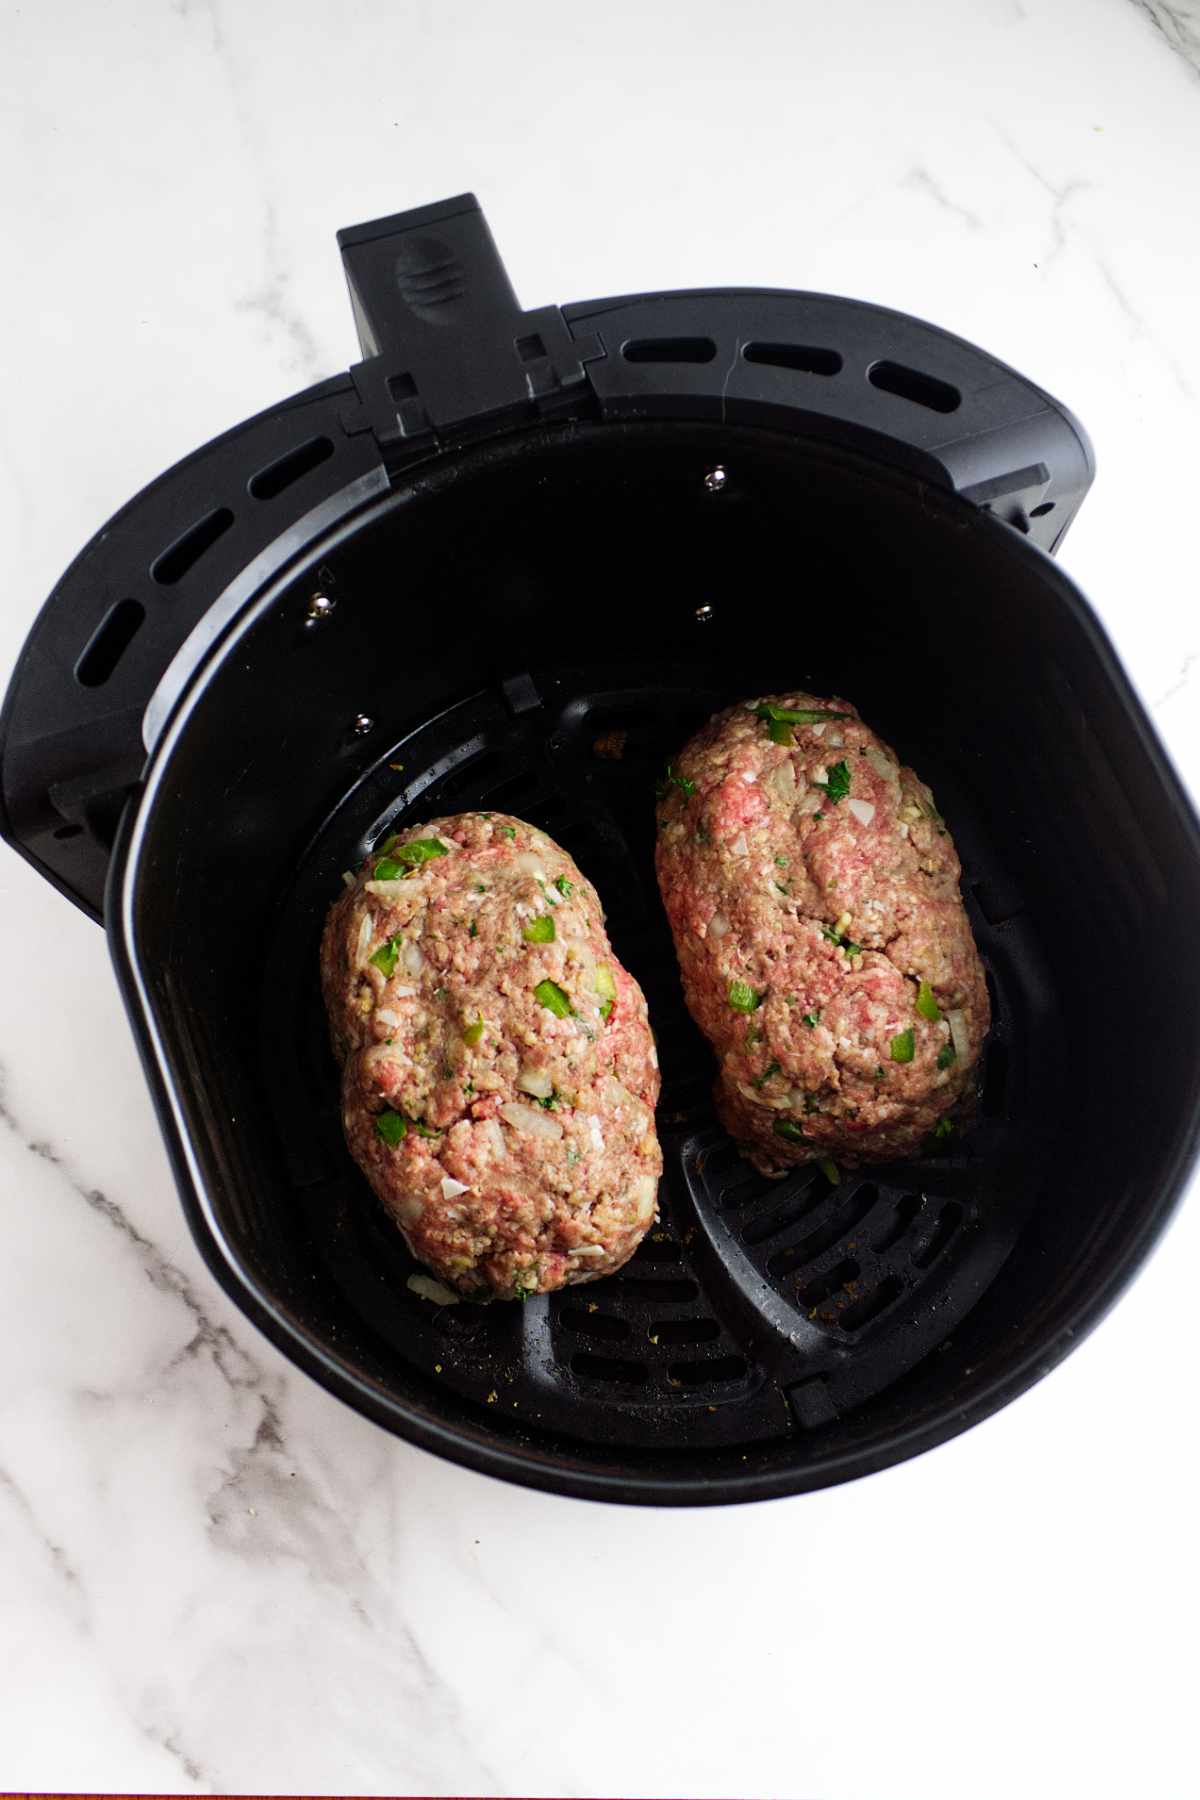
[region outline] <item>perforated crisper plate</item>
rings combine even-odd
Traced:
[[[667,1449],[745,1446],[823,1423],[895,1381],[946,1339],[1000,1269],[1037,1194],[1037,1171],[1054,1058],[1053,999],[1015,898],[994,870],[953,771],[921,763],[955,832],[973,926],[987,967],[996,1019],[986,1052],[977,1125],[946,1156],[844,1174],[838,1187],[810,1167],[777,1182],[758,1176],[716,1124],[711,1098],[714,1058],[687,1015],[653,871],[654,784],[664,762],[705,718],[736,694],[604,683],[602,672],[523,673],[417,727],[390,747],[327,822],[299,868],[274,934],[264,990],[272,996],[269,1067],[291,1178],[314,1242],[350,1303],[394,1355],[526,1433],[542,1427],[583,1440]],[[520,1304],[432,1306],[406,1289],[415,1264],[342,1145],[337,1084],[317,981],[317,947],[326,910],[348,869],[385,830],[437,814],[486,807],[513,812],[551,833],[577,860],[601,893],[615,950],[646,990],[665,1082],[657,1119],[666,1159],[660,1222],[619,1275]],[[278,997],[296,994],[297,1016],[282,1022]]]

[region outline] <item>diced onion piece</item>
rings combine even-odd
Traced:
[[[708,923],[707,930],[709,935],[718,938],[727,934],[731,928],[729,920],[720,912],[714,912]]]
[[[745,769],[741,771],[741,780],[747,785],[751,785],[757,782],[758,778],[758,774],[756,770],[750,769]]]
[[[469,1185],[449,1176],[442,1177],[441,1190],[443,1199],[448,1200],[455,1198],[460,1195],[472,1191]]]
[[[809,772],[811,781],[817,784],[823,785],[827,783],[828,779],[828,771],[824,765],[816,765]]]
[[[809,787],[800,797],[797,803],[796,810],[802,814],[813,814],[822,809],[823,795],[815,789]]]
[[[356,962],[362,964],[373,933],[374,921],[371,915],[367,912],[360,921],[356,950]]]
[[[363,885],[366,893],[386,899],[395,899],[407,891],[403,878],[390,879],[370,879]]]
[[[406,942],[401,953],[405,970],[410,975],[415,977],[420,975],[425,966],[423,957],[418,946],[412,942]]]
[[[879,774],[885,779],[895,782],[899,782],[899,771],[897,765],[876,747],[872,746],[865,751],[866,759],[875,770]]]
[[[597,1244],[585,1244],[571,1249],[568,1253],[569,1258],[586,1258],[599,1257],[605,1255],[604,1246]]]
[[[770,794],[784,805],[789,806],[794,803],[796,791],[796,779],[794,766],[790,757],[782,761],[768,772],[763,784]]]
[[[377,1020],[386,1026],[394,1028],[400,1025],[401,1021],[399,1015],[389,1008],[385,1007],[378,1007],[375,1016]]]
[[[355,883],[355,875],[350,870],[344,870],[341,874],[341,880],[346,887],[352,887]]]
[[[486,1139],[497,1155],[504,1154],[504,1139],[497,1119],[489,1118],[479,1122],[478,1128],[480,1136]]]
[[[946,1013],[954,1045],[958,1058],[965,1060],[970,1054],[970,1039],[965,1014],[961,1009],[953,1009]]]
[[[553,1093],[553,1082],[548,1072],[542,1068],[525,1067],[519,1072],[516,1083],[518,1088],[538,1099],[549,1099]]]
[[[839,748],[843,747],[845,742],[843,734],[839,731],[831,731],[828,735],[827,742],[831,745]]]
[[[748,845],[744,833],[739,833],[730,846],[731,854],[743,857],[748,855]]]
[[[532,852],[524,851],[517,854],[513,859],[513,866],[518,872],[530,875],[541,881],[545,881],[545,872],[540,858]]]
[[[657,1208],[658,1184],[655,1178],[648,1176],[641,1176],[633,1184],[632,1193],[637,1209],[637,1221],[639,1225],[648,1225],[655,1215]]]
[[[827,729],[827,723],[819,723],[809,727],[811,734],[820,738],[824,736]]]
[[[848,797],[847,806],[850,812],[865,826],[869,826],[872,822],[875,815],[875,807],[873,803],[854,797]]]
[[[516,1102],[507,1102],[499,1108],[500,1115],[511,1127],[525,1134],[549,1139],[561,1139],[563,1132],[562,1125],[548,1113]]]
[[[430,1275],[424,1274],[413,1274],[407,1279],[406,1287],[420,1297],[440,1306],[458,1304],[460,1299],[450,1288]]]

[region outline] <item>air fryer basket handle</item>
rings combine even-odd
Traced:
[[[795,434],[838,441],[935,483],[1000,516],[1048,551],[1056,550],[1093,477],[1094,461],[1087,435],[1067,409],[1030,381],[971,344],[920,320],[863,302],[804,292],[730,289],[649,294],[522,313],[478,202],[469,194],[338,233],[364,360],[352,373],[363,411],[351,429],[370,429],[392,469],[445,443],[561,410],[616,418],[697,416],[721,423],[767,423]]]
[[[1089,484],[1094,466],[1086,435],[1066,410],[1036,386],[961,339],[887,309],[816,294],[742,289],[653,294],[522,311],[477,201],[469,194],[338,233],[364,359],[347,372],[290,398],[214,440],[161,476],[117,514],[80,553],[43,607],[18,660],[0,716],[0,834],[78,905],[99,918],[116,826],[158,731],[224,630],[282,564],[385,490],[395,472],[459,445],[551,418],[683,418],[768,426],[792,435],[844,444],[992,510],[1048,551],[1057,547]]]

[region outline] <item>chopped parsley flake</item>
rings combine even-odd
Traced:
[[[525,941],[532,944],[550,943],[556,939],[556,927],[552,916],[545,914],[535,918],[522,928],[522,935]]]
[[[566,1161],[569,1167],[580,1160],[580,1151],[572,1145],[567,1147],[566,1156]]]
[[[508,826],[504,826],[500,828],[500,834],[504,837],[510,840],[515,840],[515,828]]]
[[[470,1047],[474,1047],[481,1041],[484,1030],[484,1021],[481,1015],[476,1021],[464,1028],[462,1034],[463,1042]]]
[[[477,921],[471,920],[469,927],[469,937],[475,939],[478,934]]]
[[[672,764],[668,762],[665,775],[656,786],[656,794],[659,799],[665,798],[671,785],[678,787],[687,801],[694,795],[696,790],[695,783],[688,778],[675,773]]]
[[[931,1022],[937,1022],[941,1016],[940,1010],[931,986],[927,980],[921,980],[916,1001],[916,1009],[921,1016]]]
[[[937,1069],[944,1070],[953,1064],[958,1056],[954,1042],[947,1042],[938,1053],[937,1059]]]
[[[815,1009],[815,1010],[802,1016],[802,1021],[808,1028],[813,1029],[819,1022],[821,1015],[821,1009]]]
[[[786,1118],[777,1118],[773,1126],[774,1133],[790,1141],[801,1142],[807,1141],[804,1131],[797,1121]]]
[[[404,1115],[388,1108],[376,1116],[375,1127],[380,1138],[390,1147],[395,1147],[407,1136],[408,1124]]]
[[[558,1018],[564,1018],[572,1015],[572,1009],[568,995],[558,984],[551,980],[545,979],[537,984],[533,990],[534,995],[541,1005],[548,1009]]]
[[[849,794],[851,785],[850,772],[847,762],[843,759],[828,769],[827,773],[828,779],[824,782],[813,783],[825,793],[830,804],[835,805]]]
[[[784,707],[772,702],[761,702],[754,708],[755,716],[772,721],[780,721],[792,724],[812,724],[851,718],[853,715],[847,712],[828,709],[796,709]]]
[[[890,1048],[891,1059],[898,1063],[909,1063],[913,1060],[915,1049],[915,1033],[911,1026],[891,1039]]]
[[[560,875],[554,882],[554,886],[564,898],[571,898],[574,892],[574,884],[564,876]]]
[[[782,869],[786,869],[789,865],[788,858],[778,854],[774,859],[776,866]]]
[[[395,859],[409,868],[415,868],[433,859],[446,856],[448,853],[445,846],[436,837],[416,840],[396,846],[394,852]]]
[[[780,1064],[773,1060],[766,1068],[751,1084],[756,1090],[760,1090],[771,1077],[780,1071]]]
[[[438,1138],[442,1134],[437,1130],[427,1126],[424,1122],[413,1119],[409,1121],[414,1131],[424,1138],[431,1139]]]
[[[831,1158],[827,1156],[820,1159],[819,1166],[822,1173],[832,1186],[840,1186],[841,1176],[837,1163]]]
[[[931,1135],[934,1141],[943,1141],[954,1134],[955,1128],[954,1122],[948,1118],[942,1118],[936,1124]]]
[[[732,980],[728,986],[727,1001],[731,1008],[745,1013],[754,1012],[761,1004],[765,994],[757,992],[747,983],[740,980]]]
[[[394,880],[402,878],[404,872],[399,862],[389,857],[384,857],[376,862],[373,872],[373,879],[379,881]]]
[[[370,963],[381,971],[386,978],[390,978],[394,971],[403,939],[400,934],[396,934],[375,950],[369,959]]]
[[[832,927],[822,924],[820,928],[822,934],[825,938],[839,946],[848,956],[862,955],[862,947],[856,944]]]

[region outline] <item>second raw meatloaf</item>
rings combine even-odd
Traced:
[[[527,822],[497,812],[438,818],[398,833],[369,858],[329,914],[321,949],[322,980],[335,1051],[342,1064],[343,1123],[349,1149],[418,1258],[456,1292],[477,1297],[521,1297],[605,1275],[629,1259],[654,1218],[662,1160],[653,1122],[660,1079],[642,991],[612,953],[597,892],[562,848]]]
[[[851,703],[794,693],[744,702],[717,715],[693,738],[669,769],[659,804],[657,862],[660,887],[674,935],[688,1006],[720,1059],[717,1100],[721,1120],[756,1166],[770,1175],[812,1160],[883,1161],[915,1154],[929,1135],[954,1130],[946,1116],[970,1086],[990,1017],[986,982],[959,890],[960,862],[929,790],[859,718]]]

